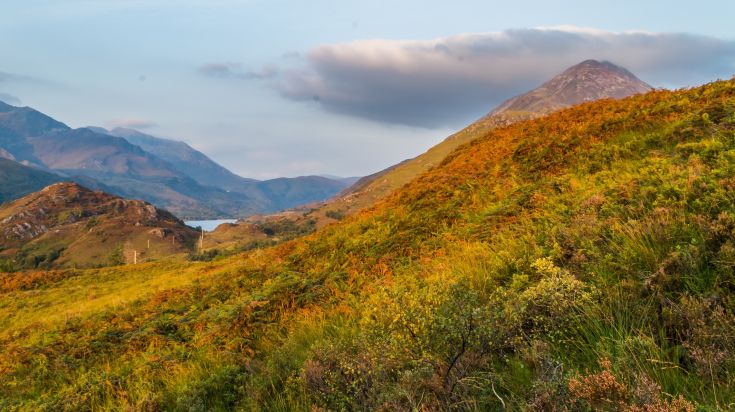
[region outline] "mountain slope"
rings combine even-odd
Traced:
[[[20,162],[33,164],[38,167],[43,167],[43,162],[35,156],[33,147],[26,139],[27,137],[40,135],[51,132],[71,130],[68,126],[49,117],[33,109],[26,107],[16,107],[0,102],[0,148],[10,153]]]
[[[322,227],[371,206],[400,188],[421,174],[436,166],[456,148],[474,139],[478,134],[519,121],[542,116],[564,107],[605,98],[618,98],[648,91],[652,89],[628,71],[611,63],[588,60],[571,67],[530,92],[508,100],[487,115],[433,147],[423,154],[362,178],[335,196],[322,203],[308,204],[289,213],[276,214],[272,218],[293,222],[304,227]],[[253,219],[248,219],[242,226],[241,238],[250,233]],[[231,228],[227,233],[236,234],[238,228]]]
[[[495,127],[507,125],[517,121],[538,117],[566,107],[585,102],[608,98],[620,98],[649,91],[651,87],[641,81],[627,70],[611,63],[588,60],[571,67],[534,90],[506,101],[486,116],[415,158],[407,160],[383,171],[376,173],[372,179],[364,179],[356,185],[342,193],[340,197],[327,203],[317,214],[321,220],[327,211],[349,215],[378,201],[422,173],[439,164],[451,151],[474,138],[477,134]]]
[[[271,205],[270,212],[273,212],[327,199],[337,194],[349,185],[346,181],[335,180],[318,176],[301,176],[290,178],[278,178],[261,181],[254,185],[253,189],[246,191],[250,193],[255,191],[270,200]]]
[[[329,198],[340,192],[353,182],[349,179],[334,179],[316,176],[305,176],[289,178],[280,178],[261,181],[240,177],[216,163],[200,152],[181,142],[151,136],[132,129],[117,128],[109,131],[109,134],[121,137],[168,162],[175,168],[203,185],[215,187],[228,191],[245,194],[259,205],[258,211],[262,213],[274,212]]]
[[[166,162],[146,152],[139,147],[131,144],[126,139],[103,135],[84,128],[47,133],[39,136],[30,136],[26,139],[33,147],[35,156],[41,160],[46,167],[55,170],[75,170],[144,177],[176,177],[181,175]]]
[[[301,240],[231,258],[181,267],[165,262],[141,266],[147,277],[184,278],[190,282],[154,291],[141,287],[114,307],[108,293],[135,273],[128,271],[65,272],[30,283],[17,275],[4,276],[0,319],[0,407],[7,409],[188,409],[193,405],[202,410],[587,410],[682,411],[726,409],[735,399],[731,378],[735,369],[735,275],[735,80],[678,92],[658,91],[621,100],[589,103],[541,118],[479,133],[433,168],[372,207]],[[75,296],[96,293],[87,305],[76,305],[60,295],[79,290]],[[57,316],[77,307],[72,318]]]
[[[166,161],[179,171],[186,174],[201,184],[230,190],[246,183],[256,183],[255,179],[248,179],[238,176],[216,163],[200,152],[183,142],[159,138],[132,129],[122,128],[116,128],[109,131],[108,134],[124,138],[131,143],[140,147],[144,150]]]
[[[0,196],[0,204],[10,200],[14,200],[41,189],[51,184],[65,180],[60,176],[56,175],[22,165],[12,160],[0,157]]]
[[[144,202],[136,200],[127,200],[100,192],[94,192],[74,183],[57,183],[17,200],[0,206],[0,255],[7,260],[13,260],[16,267],[28,267],[95,266],[107,263],[121,263],[127,261],[153,259],[179,252],[190,250],[198,234],[169,213]],[[136,251],[136,257],[127,256]]]

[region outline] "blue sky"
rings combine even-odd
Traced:
[[[240,175],[259,178],[312,174],[365,175],[420,153],[510,96],[534,87],[559,70],[587,58],[609,59],[630,69],[646,81],[657,87],[682,87],[735,75],[735,2],[725,1],[595,1],[413,1],[239,0],[3,0],[0,21],[0,100],[31,106],[71,125],[132,126],[152,134],[186,141]]]

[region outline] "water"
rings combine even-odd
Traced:
[[[238,220],[234,219],[221,219],[217,220],[201,220],[185,221],[185,224],[191,227],[202,227],[206,231],[211,231],[215,230],[218,225],[225,223],[234,223]]]

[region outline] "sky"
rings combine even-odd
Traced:
[[[564,69],[585,59],[608,60],[625,67],[655,87],[680,88],[735,76],[735,1],[611,1],[371,0],[1,0],[0,23],[0,99],[10,104],[31,106],[71,126],[131,127],[156,136],[185,141],[237,174],[258,179],[317,174],[352,176],[369,174],[419,154],[514,95],[528,91]]]

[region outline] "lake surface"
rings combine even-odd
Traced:
[[[234,219],[220,219],[218,220],[199,220],[185,221],[185,224],[191,227],[202,227],[206,231],[212,231],[221,224],[226,223],[234,223],[238,220]]]

